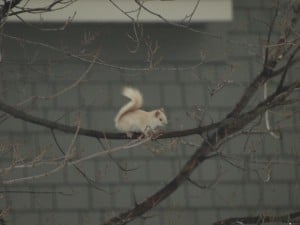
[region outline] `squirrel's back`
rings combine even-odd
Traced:
[[[130,101],[122,107],[115,118],[115,122],[116,126],[121,118],[127,113],[130,112],[137,110],[141,108],[143,103],[143,99],[142,95],[139,90],[131,87],[124,87],[123,92],[122,90],[122,95],[130,99]]]

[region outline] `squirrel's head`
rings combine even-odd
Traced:
[[[166,116],[163,108],[161,108],[154,111],[156,112],[154,114],[155,118],[157,121],[158,126],[163,126],[167,124],[168,123],[167,118]]]

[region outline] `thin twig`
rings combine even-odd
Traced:
[[[94,180],[93,180],[84,173],[77,165],[73,164],[72,166],[77,170],[90,185],[94,188],[100,191],[108,192],[103,189],[99,187],[98,186]],[[58,141],[54,132],[52,128],[51,131],[51,133],[54,140],[56,144],[56,145],[60,151],[62,153],[65,158],[66,156],[66,155],[64,151],[58,142]]]
[[[58,97],[73,89],[79,85],[86,77],[89,73],[93,67],[96,61],[97,56],[99,53],[99,51],[97,51],[92,61],[84,72],[82,73],[80,77],[71,84],[69,86],[65,87],[59,91],[54,94],[47,96],[32,96],[25,100],[17,104],[21,105],[31,101],[39,99],[46,100],[53,99]]]
[[[38,46],[52,50],[52,51],[60,53],[69,57],[71,57],[85,63],[91,63],[93,60],[90,59],[76,54],[66,50],[56,47],[52,45],[35,41],[29,40],[14,36],[3,33],[2,32],[1,36],[20,42],[32,45]],[[97,58],[94,64],[100,65],[111,68],[120,70],[133,71],[149,71],[149,67],[133,67],[116,65],[104,62],[103,60],[98,57]],[[184,71],[194,69],[204,64],[203,62],[199,62],[201,63],[196,63],[195,65],[184,67],[166,67],[154,68],[154,70],[159,71]]]
[[[194,7],[193,8],[193,9],[190,15],[186,16],[190,19],[188,19],[188,24],[190,24],[193,16],[195,13],[199,5],[200,1],[201,0],[197,0],[197,1]]]
[[[148,137],[141,140],[134,140],[125,145],[120,146],[107,150],[95,153],[81,158],[76,160],[70,161],[69,164],[71,165],[83,162],[84,161],[88,160],[105,155],[111,154],[112,153],[121,151],[136,147],[145,143],[151,140],[151,137]]]
[[[76,138],[77,140],[78,133],[80,129],[80,119],[78,116],[77,123],[77,128],[75,133],[72,139],[66,152],[66,155],[64,160],[60,165],[53,169],[47,172],[41,174],[30,176],[19,178],[12,179],[10,180],[6,180],[2,181],[2,183],[8,185],[8,184],[12,184],[20,182],[23,182],[31,180],[39,179],[53,174],[56,173],[61,170],[67,165],[69,160],[73,157],[73,153],[72,153],[75,142]]]
[[[122,166],[109,152],[108,154],[107,154],[110,159],[115,163],[120,170],[126,172],[133,171],[137,169],[139,168],[137,168],[127,169]],[[103,150],[106,150],[111,148],[105,148],[105,147],[101,140],[99,139],[97,139],[98,142],[101,146]],[[106,138],[105,140],[107,140]]]

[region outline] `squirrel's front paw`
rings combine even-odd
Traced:
[[[133,132],[126,132],[126,136],[130,138],[134,137],[133,136]]]
[[[160,132],[153,132],[151,135],[151,139],[154,140],[161,136],[163,134]]]
[[[155,130],[148,130],[145,134],[146,137],[149,137],[153,140],[157,139],[161,134],[162,133]]]

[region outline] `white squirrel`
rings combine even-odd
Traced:
[[[164,112],[163,108],[153,110],[148,112],[140,109],[143,104],[143,97],[140,91],[134,88],[130,87],[124,87],[123,92],[122,90],[122,95],[130,99],[130,101],[121,108],[117,114],[115,118],[115,126],[119,131],[126,132],[127,136],[131,137],[133,132],[140,132],[147,136],[153,132],[157,127],[161,127],[167,124],[167,118]]]

